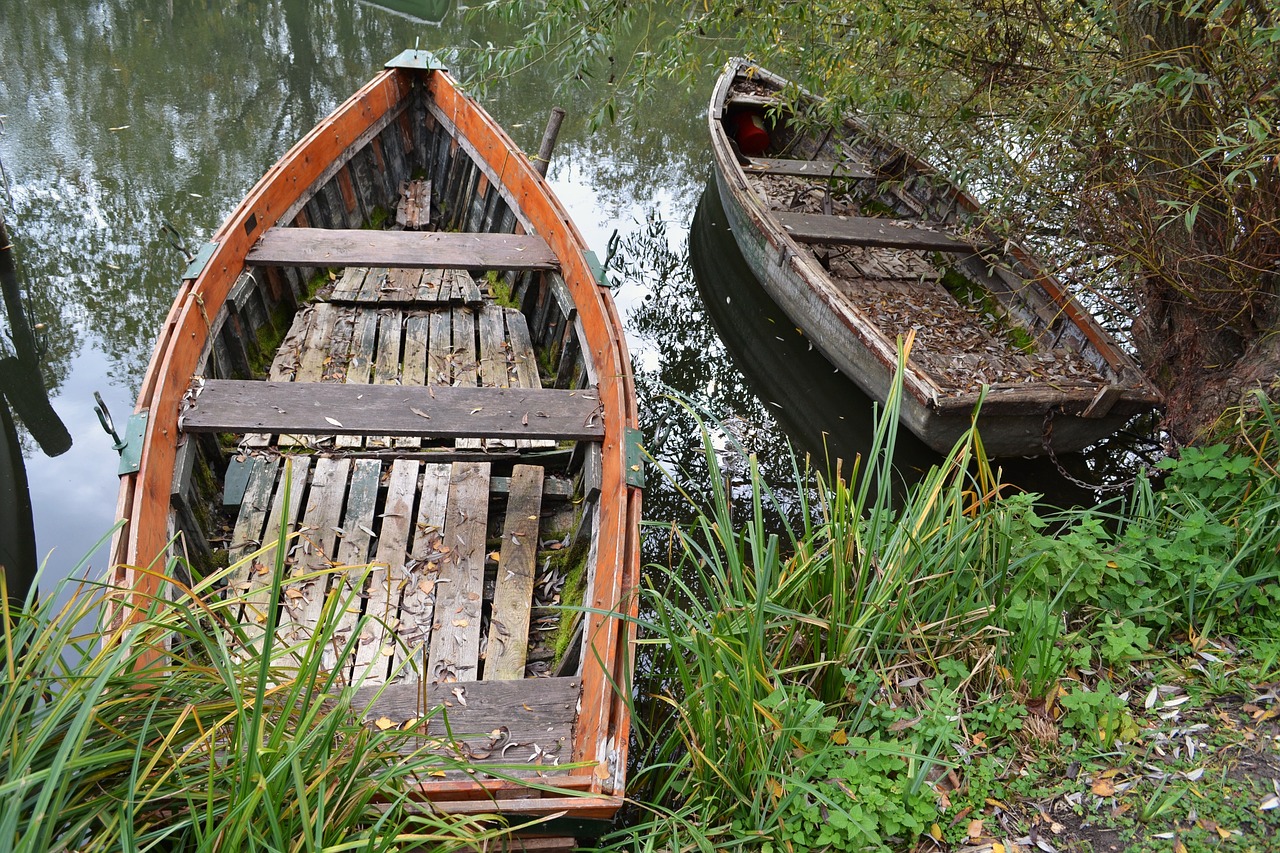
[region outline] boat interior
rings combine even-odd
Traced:
[[[194,573],[203,575],[233,565],[224,589],[244,597],[240,626],[246,649],[305,649],[314,636],[324,636],[324,667],[371,699],[369,721],[404,727],[445,706],[454,749],[464,760],[526,763],[539,772],[569,760],[580,693],[582,630],[579,606],[594,582],[604,423],[593,363],[573,301],[548,243],[531,233],[434,104],[419,95],[394,108],[264,235],[211,325],[209,339],[179,419],[181,438],[171,495],[174,548]],[[273,596],[274,544],[284,524],[290,534],[284,579]]]

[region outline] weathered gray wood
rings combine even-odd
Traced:
[[[489,764],[527,762],[537,750],[568,764],[581,689],[580,679],[571,677],[424,685],[416,683],[370,686],[357,690],[352,703],[367,723],[380,721],[413,730],[427,738],[446,738],[449,731],[460,740],[467,756],[486,756]],[[428,745],[411,741],[405,744],[406,749]],[[506,744],[519,744],[508,749],[502,752]],[[503,732],[495,739],[492,733],[496,730]]]
[[[476,315],[470,308],[456,306],[452,309],[453,319],[453,365],[454,385],[464,387],[477,387],[479,377],[479,359]],[[460,449],[477,449],[483,446],[482,438],[465,435],[455,442],[455,446]]]
[[[403,340],[403,315],[401,311],[394,309],[379,311],[379,327],[373,377],[374,384],[393,385],[400,383],[401,351]],[[391,436],[369,436],[365,443],[367,447],[386,447],[391,445]]]
[[[494,596],[483,678],[487,680],[523,679],[527,651],[531,604],[536,568],[536,556],[541,508],[543,469],[538,466],[517,465],[513,468],[507,510],[505,514],[496,587]]]
[[[389,277],[389,270],[384,267],[375,267],[369,269],[361,288],[356,298],[358,302],[377,302],[381,294],[387,286]]]
[[[448,386],[452,384],[452,313],[447,310],[432,311],[430,318],[430,328],[427,381],[427,386]]]
[[[261,461],[251,474],[233,533],[228,555],[232,565],[239,564],[262,545],[262,532],[269,509],[279,462],[276,458]],[[229,577],[228,586],[235,592],[247,591],[250,585],[249,580],[253,572],[253,564],[246,562]]]
[[[507,356],[509,349],[505,340],[505,327],[502,308],[495,303],[489,302],[484,304],[478,315],[479,347],[478,384],[485,387],[510,387],[507,371]],[[509,447],[512,443],[498,439],[491,439],[485,445],[492,447]]]
[[[378,316],[375,310],[362,310],[356,312],[350,352],[345,371],[345,383],[360,386],[369,384],[376,355],[376,349]],[[363,443],[362,437],[344,433],[335,433],[330,429],[324,434],[336,434],[335,446],[342,448],[360,447]]]
[[[309,641],[314,634],[322,615],[334,567],[337,563],[336,543],[351,465],[351,459],[320,458],[316,461],[299,539],[300,543],[290,580],[283,593],[283,607],[278,635],[283,643],[290,646]]]
[[[430,649],[428,682],[475,681],[478,674],[480,628],[489,492],[489,465],[482,463],[454,463],[451,468],[448,505],[443,533],[443,545],[451,550],[440,563]]]
[[[294,377],[295,381],[308,382],[315,382],[321,379],[328,355],[329,346],[339,315],[338,308],[327,303],[317,303],[315,307],[314,317],[306,338],[301,347],[301,360]]]
[[[363,267],[348,267],[343,274],[335,284],[330,297],[332,301],[349,300],[354,299],[360,292],[368,269]]]
[[[335,578],[334,593],[340,597],[338,607],[342,610],[333,633],[333,640],[321,658],[325,669],[348,668],[352,660],[339,660],[338,656],[349,639],[359,620],[364,583],[368,579],[369,570],[367,565],[373,520],[380,482],[381,462],[373,459],[355,460],[349,485],[337,559],[342,566],[350,567],[344,574]],[[373,634],[366,628],[356,643],[370,642]]]
[[[969,254],[979,251],[973,244],[949,234],[899,224],[873,217],[853,217],[773,211],[769,212],[792,238],[802,243],[874,246]]]
[[[817,179],[872,179],[877,177],[875,174],[855,165],[831,161],[813,161],[766,158],[749,158],[749,162],[743,169],[749,174],[771,174],[783,176],[811,177]]]
[[[484,438],[601,439],[604,433],[596,392],[553,389],[358,385],[330,383],[275,383],[240,380],[207,380],[195,406],[187,412],[184,429],[189,432],[263,432],[303,435],[383,435],[446,438],[469,436]]]
[[[541,388],[541,383],[538,371],[537,361],[527,323],[523,314],[517,310],[504,308],[508,337],[510,344],[515,373],[515,380],[511,385],[523,388]]]
[[[277,542],[282,532],[288,534],[296,525],[306,487],[310,461],[309,457],[285,457],[285,469],[281,471],[263,534],[263,546],[272,545]],[[278,607],[278,602],[272,597],[273,567],[278,554],[271,549],[252,562],[241,618],[242,626],[250,647],[257,653],[261,653],[266,637],[265,625],[272,608]],[[286,555],[284,571],[288,572],[291,561]],[[289,543],[285,543],[286,550],[293,546]]]
[[[469,306],[478,307],[483,303],[483,297],[478,284],[470,273],[464,270],[454,270],[456,292],[455,297]]]
[[[406,386],[422,386],[426,384],[429,320],[426,315],[416,314],[405,318],[405,328],[403,362],[402,384]],[[398,437],[395,442],[396,447],[419,447],[422,441],[415,437]]]
[[[378,530],[377,548],[367,586],[365,612],[368,617],[365,630],[372,638],[357,645],[352,683],[358,683],[362,678],[368,683],[386,682],[390,662],[395,652],[399,605],[402,592],[409,579],[405,564],[413,518],[414,498],[419,476],[419,463],[407,460],[397,460],[391,467],[386,500]]]
[[[402,185],[399,192],[400,199],[396,209],[396,222],[405,228],[414,229],[426,227],[430,220],[431,181],[427,180],[411,180]]]
[[[441,300],[441,292],[447,270],[436,269],[424,271],[417,295],[417,301],[425,303],[434,303]],[[447,287],[444,294],[447,302]]]
[[[439,574],[439,565],[448,553],[442,549],[451,468],[448,464],[426,463],[423,467],[418,513],[412,532],[409,578],[400,605],[397,630],[398,640],[392,658],[392,671],[398,679],[418,681],[423,679],[428,670],[424,656],[432,633],[436,580]],[[412,662],[405,665],[406,656]]]
[[[352,229],[278,227],[267,230],[259,242],[246,256],[249,265],[357,266],[477,269],[556,269],[559,262],[544,239],[533,235],[400,231]]]

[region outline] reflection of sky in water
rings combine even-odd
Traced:
[[[55,410],[73,437],[72,448],[60,457],[50,458],[37,451],[27,456],[26,467],[35,515],[37,553],[41,559],[49,559],[43,588],[50,586],[49,578],[62,577],[85,555],[114,522],[118,458],[110,439],[102,429],[93,410],[93,391],[100,391],[112,414],[119,432],[133,407],[133,393],[113,382],[105,370],[108,364],[99,341],[89,337],[84,347],[74,354],[67,379],[51,401]],[[95,554],[91,563],[94,574],[105,570],[106,548]]]

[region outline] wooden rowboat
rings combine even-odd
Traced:
[[[610,820],[623,800],[629,720],[624,698],[638,563],[641,470],[637,457],[636,406],[628,353],[611,295],[577,229],[529,158],[426,52],[406,51],[293,147],[256,185],[189,266],[159,337],[126,439],[119,516],[127,522],[113,546],[114,581],[132,594],[113,613],[121,621],[164,589],[164,580],[149,570],[177,552],[198,568],[236,563],[277,537],[281,523],[301,532],[279,600],[270,598],[270,571],[252,561],[226,585],[248,593],[241,624],[250,637],[270,610],[278,615],[277,646],[300,646],[315,630],[324,598],[362,581],[352,598],[364,612],[341,614],[353,624],[368,616],[352,656],[325,660],[370,697],[367,718],[404,726],[445,703],[452,731],[480,755],[498,728],[521,749],[503,752],[503,761],[528,760],[530,783],[488,776],[482,766],[421,783],[421,796],[443,811],[598,821]],[[575,618],[556,607],[564,571],[581,570],[584,609],[566,655],[544,659],[551,622]],[[363,574],[334,568],[363,564]],[[294,487],[285,501],[285,469]]]
[[[1079,449],[1115,431],[1130,418],[1159,404],[1160,397],[1131,358],[1059,282],[1018,245],[995,237],[979,225],[979,205],[923,161],[848,116],[840,127],[807,132],[794,117],[817,101],[779,77],[744,60],[732,60],[717,80],[708,113],[717,186],[732,230],[745,258],[769,294],[831,362],[880,402],[886,398],[896,364],[896,339],[916,331],[904,379],[901,421],[930,447],[946,453],[968,428],[985,385],[986,394],[978,423],[985,450],[997,457]]]

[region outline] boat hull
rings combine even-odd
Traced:
[[[639,567],[640,480],[631,470],[637,420],[629,357],[610,291],[596,277],[585,241],[528,156],[425,52],[409,51],[369,82],[295,145],[248,194],[186,273],[160,335],[134,411],[141,430],[138,470],[122,476],[118,511],[125,524],[112,546],[113,581],[119,589],[110,623],[126,624],[158,597],[190,594],[186,564],[242,563],[246,574],[229,578],[225,589],[252,589],[243,627],[260,642],[266,617],[250,618],[250,607],[273,608],[279,619],[278,641],[298,648],[317,627],[303,612],[357,583],[367,585],[356,601],[368,630],[349,657],[325,661],[368,690],[366,715],[410,726],[434,705],[454,704],[453,717],[486,713],[484,696],[518,708],[555,694],[558,726],[555,766],[530,768],[536,785],[478,771],[422,781],[416,794],[442,811],[606,822],[624,802],[629,703],[617,686],[628,683]],[[560,536],[587,578],[576,654],[531,678],[524,652],[508,664],[509,626],[489,614],[511,606],[536,651],[529,591],[510,593],[514,572],[499,576],[488,546],[485,513],[502,538],[501,559],[542,567],[544,543]],[[286,525],[311,531],[307,548],[290,551],[281,600],[262,601],[265,570],[252,552]],[[412,206],[432,230],[367,230]],[[334,566],[370,564],[368,579],[341,575]],[[163,667],[166,651],[159,646],[142,663]],[[395,406],[402,410],[398,428],[386,419]],[[433,619],[447,601],[452,619]],[[495,729],[476,716],[475,732]],[[474,698],[456,705],[459,688]]]
[[[1029,456],[1082,449],[1119,429],[1135,415],[1150,409],[1160,399],[1129,359],[1073,300],[1061,294],[1047,276],[1041,276],[1046,292],[1039,297],[1054,300],[1054,311],[1074,323],[1070,329],[1084,347],[1094,347],[1108,375],[1094,387],[1077,387],[1063,393],[1044,385],[991,385],[982,393],[957,393],[912,364],[906,369],[899,421],[934,450],[945,454],[973,427],[975,417],[985,452],[995,456]],[[750,184],[724,128],[729,85],[745,64],[732,64],[719,81],[709,111],[715,182],[731,230],[749,267],[771,297],[829,361],[878,402],[885,402],[897,365],[897,343],[846,298],[812,252],[792,236]],[[951,208],[973,203],[956,190],[950,190]],[[1031,259],[1019,250],[1014,263],[1025,266]],[[927,167],[914,160],[921,172]]]

